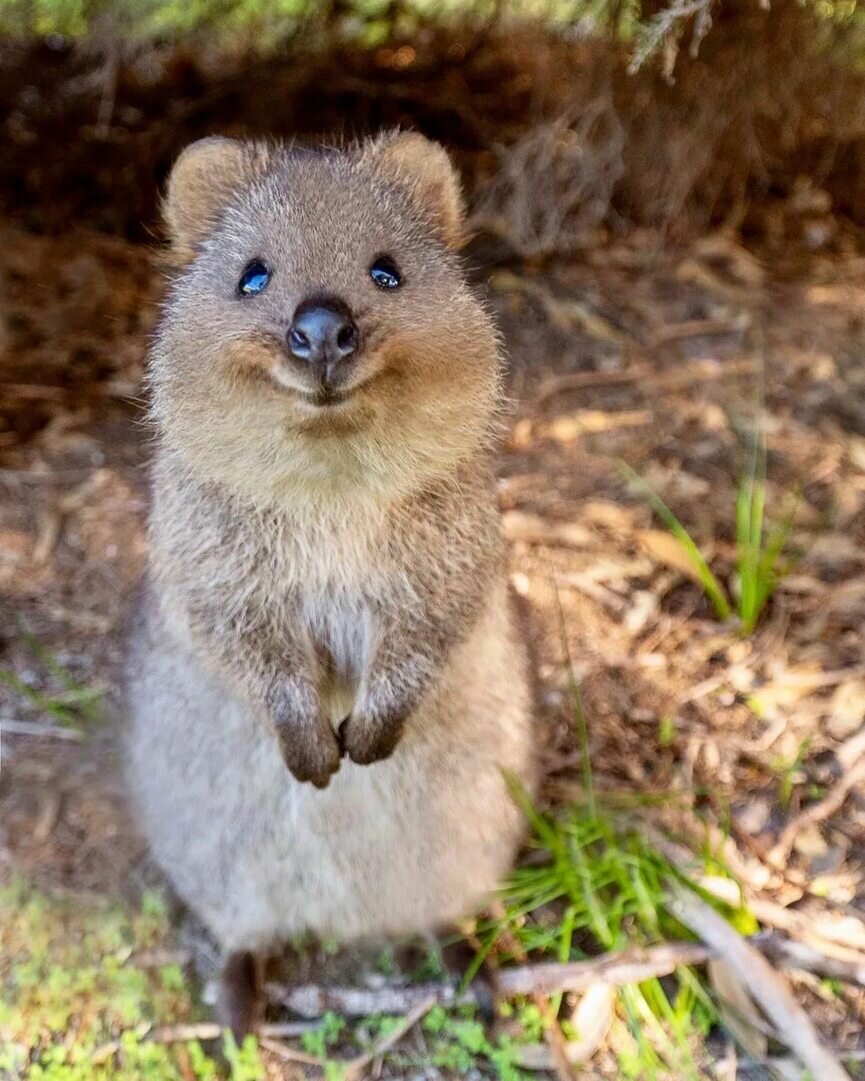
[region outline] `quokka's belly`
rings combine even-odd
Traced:
[[[346,760],[324,792],[298,782],[286,771],[268,727],[187,652],[150,630],[132,661],[130,780],[154,854],[181,894],[227,948],[260,948],[304,930],[341,939],[425,929],[448,922],[478,905],[506,871],[521,831],[520,817],[507,792],[503,771],[512,771],[531,784],[530,706],[520,648],[498,606],[493,605],[468,642],[458,649],[442,679],[408,723],[405,736],[390,760],[363,767]]]

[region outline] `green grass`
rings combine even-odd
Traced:
[[[17,630],[18,636],[27,646],[34,660],[41,668],[44,682],[53,684],[56,690],[47,692],[36,689],[10,669],[0,669],[0,684],[6,686],[38,711],[47,715],[62,726],[76,728],[97,723],[101,716],[101,701],[105,690],[100,687],[90,687],[80,684],[72,675],[35,636],[18,621]]]
[[[695,881],[704,875],[727,876],[727,869],[708,848],[694,855],[693,882],[659,850],[640,823],[640,798],[619,801],[596,791],[589,751],[588,724],[569,651],[562,607],[558,605],[560,636],[572,699],[577,741],[582,756],[583,800],[542,814],[516,780],[509,778],[512,795],[523,811],[531,829],[528,853],[499,892],[500,908],[495,917],[480,921],[473,932],[479,948],[465,979],[468,983],[492,953],[499,964],[553,961],[564,963],[625,949],[693,938],[670,912],[667,899],[673,882],[699,889]],[[721,1020],[718,1009],[695,970],[681,966],[672,979],[652,979],[618,990],[617,1017],[608,1040],[618,1059],[620,1077],[648,1081],[670,1078],[686,1081],[703,1077],[700,1061],[707,1032]],[[518,1003],[516,1039],[498,1051],[509,1054],[508,1069],[520,1063],[519,1041],[539,1042],[543,1024],[534,1004]],[[728,917],[743,935],[757,931],[756,921],[745,908],[727,911]],[[559,1019],[565,1038],[577,1037],[562,1014],[563,995],[551,998],[551,1014]],[[488,1046],[484,1052],[501,1077],[501,1060],[493,1059]]]
[[[0,1077],[13,1081],[185,1081],[195,1078],[206,1081],[229,1077],[234,1081],[263,1081],[264,1075],[253,1040],[240,1050],[228,1043],[220,1066],[196,1041],[165,1045],[147,1039],[156,1025],[195,1021],[201,1013],[182,969],[175,963],[143,968],[136,961],[141,951],[162,949],[171,944],[166,908],[157,894],[146,895],[136,911],[118,902],[40,892],[19,879],[0,891]],[[117,1050],[106,1054],[103,1048],[117,1040]]]
[[[733,589],[728,591],[710,567],[698,544],[680,520],[648,483],[624,462],[619,463],[624,476],[643,494],[667,529],[680,545],[692,568],[695,577],[719,619],[726,622],[735,616],[742,634],[749,635],[754,631],[767,604],[785,573],[784,555],[792,522],[792,514],[788,514],[783,522],[770,526],[766,520],[766,445],[761,436],[753,435],[748,460],[737,484],[735,504],[735,580]]]
[[[766,483],[766,449],[764,440],[756,435],[752,437],[747,466],[738,485],[736,503],[737,570],[738,574],[738,612],[744,633],[749,634],[753,631],[768,600],[776,588],[782,574],[781,557],[787,542],[792,521],[791,514],[780,524],[767,528],[765,517]]]
[[[505,915],[480,923],[476,933],[482,944],[476,959],[476,968],[494,950],[500,963],[520,960],[565,962],[632,947],[691,938],[667,909],[666,897],[671,880],[683,881],[680,872],[656,850],[630,817],[574,804],[554,814],[541,814],[517,787],[514,791],[532,826],[529,856],[500,892]],[[694,970],[681,968],[673,982],[654,979],[620,990],[618,1000],[621,1019],[613,1036],[623,1077],[650,1079],[669,1076],[685,1079],[700,1078],[698,1058],[701,1039],[719,1017],[712,1001]],[[745,910],[733,913],[733,920],[746,932],[757,928]],[[706,853],[698,871],[718,873],[718,864]],[[557,1012],[562,1002],[554,999],[553,1007]]]

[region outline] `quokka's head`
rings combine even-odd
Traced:
[[[199,472],[266,501],[294,491],[378,489],[384,496],[405,491],[434,474],[445,473],[486,441],[499,398],[499,362],[496,337],[489,319],[466,285],[457,254],[463,230],[463,209],[458,180],[444,149],[418,134],[389,134],[346,149],[317,151],[214,137],[193,144],[182,153],[170,175],[164,207],[174,260],[181,268],[172,287],[151,360],[154,416],[165,441]]]

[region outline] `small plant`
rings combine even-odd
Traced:
[[[792,520],[792,514],[781,524],[767,530],[765,522],[766,472],[766,450],[764,438],[754,435],[751,441],[748,467],[739,482],[736,503],[737,568],[738,576],[738,612],[744,634],[749,634],[753,631],[766,603],[776,588],[782,574],[780,559],[788,538]]]
[[[47,676],[59,689],[53,693],[46,693],[38,690],[23,680],[11,669],[0,669],[0,682],[29,702],[38,710],[52,717],[57,723],[66,727],[80,727],[81,723],[90,724],[98,722],[101,714],[100,706],[104,690],[100,687],[87,687],[77,682],[71,674],[36,637],[19,622],[18,634]]]
[[[765,443],[762,437],[754,435],[747,468],[739,479],[736,495],[735,517],[737,582],[732,598],[710,567],[700,548],[681,521],[645,480],[623,462],[619,463],[624,476],[643,493],[660,519],[682,548],[700,585],[719,619],[726,621],[736,614],[742,634],[748,635],[753,632],[766,604],[774,592],[784,572],[782,558],[792,522],[792,514],[781,524],[768,529],[765,520],[766,483],[765,471],[766,459]]]
[[[794,755],[790,758],[777,758],[770,762],[770,767],[778,777],[778,804],[785,809],[789,808],[795,788],[798,782],[802,766],[806,759],[810,746],[810,738],[805,738],[800,742]]]
[[[680,873],[629,820],[574,804],[553,815],[540,813],[518,787],[513,789],[532,826],[531,856],[524,866],[516,870],[500,894],[505,914],[481,924],[476,932],[482,944],[475,963],[478,967],[494,948],[499,960],[579,960],[595,954],[688,937],[665,905],[670,880],[682,880]],[[620,1063],[624,1076],[650,1079],[671,1071],[676,1078],[689,1079],[700,1077],[692,1045],[718,1020],[715,1007],[693,970],[683,968],[677,971],[677,987],[674,991],[657,979],[621,989],[618,1000],[626,1023],[618,1035]],[[551,1007],[557,1011],[561,1002],[554,1000]]]
[[[139,953],[160,951],[170,944],[167,912],[159,894],[146,894],[138,911],[106,900],[42,893],[19,878],[0,890],[0,1077],[14,1081],[186,1081],[263,1081],[264,1074],[254,1038],[238,1047],[229,1039],[224,1050],[225,1065],[218,1064],[195,1040],[164,1044],[149,1037],[161,1025],[195,1021],[200,1014],[181,968],[175,964],[141,968],[135,961]]]
[[[331,1050],[340,1043],[347,1026],[346,1020],[329,1011],[323,1016],[320,1026],[302,1036],[302,1043],[305,1051],[320,1060],[322,1070],[326,1081],[338,1081],[344,1075],[346,1063],[330,1057]]]
[[[581,750],[584,799],[550,813],[541,813],[516,780],[508,777],[512,795],[525,814],[532,831],[529,855],[499,892],[501,911],[474,928],[480,946],[466,976],[467,983],[494,950],[498,963],[578,960],[604,953],[691,937],[667,907],[671,883],[683,883],[696,889],[647,836],[637,816],[639,806],[617,811],[613,800],[596,792],[589,753],[588,724],[566,639],[563,613],[559,604],[560,633],[574,712],[575,737]],[[687,1081],[702,1076],[695,1055],[701,1038],[719,1019],[718,1009],[693,969],[680,966],[673,980],[652,979],[620,989],[617,998],[623,1021],[615,1024],[610,1039],[622,1077],[648,1081],[671,1076]],[[537,1042],[546,1021],[534,1003],[507,1003],[507,1007],[518,1021],[520,1040]],[[694,857],[696,875],[727,876],[728,872],[708,848]],[[753,916],[743,907],[728,914],[742,934],[758,929]],[[510,1068],[520,1066],[520,1043],[500,1049]],[[551,998],[550,1013],[560,1015],[562,995]],[[568,1040],[575,1036],[566,1017],[561,1029]],[[444,1011],[437,1012],[435,1024],[443,1024]]]

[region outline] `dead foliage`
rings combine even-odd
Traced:
[[[634,47],[611,36],[585,37],[509,14],[478,24],[420,24],[408,37],[397,19],[386,42],[366,48],[335,35],[303,34],[261,58],[248,50],[125,41],[5,41],[0,50],[0,99],[11,152],[0,161],[0,205],[41,229],[63,230],[70,221],[138,238],[156,226],[155,193],[179,148],[196,137],[218,131],[302,137],[323,133],[351,136],[389,125],[412,125],[446,142],[459,156],[477,207],[477,223],[494,225],[516,254],[546,254],[588,242],[599,223],[618,232],[627,225],[647,225],[680,237],[722,222],[740,228],[752,239],[832,249],[845,227],[865,225],[858,193],[865,178],[865,82],[858,60],[863,40],[856,22],[820,15],[817,6],[784,0],[768,5],[728,0],[714,12],[711,33],[702,35],[699,4],[673,18],[664,53],[633,70]],[[649,28],[671,20],[661,5]],[[699,39],[699,50],[689,49],[689,32]]]

